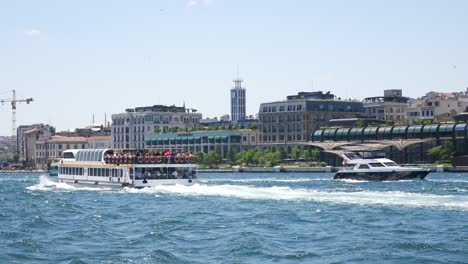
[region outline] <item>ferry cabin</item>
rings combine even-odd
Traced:
[[[63,151],[63,160],[60,161],[58,171],[58,178],[63,182],[85,184],[119,186],[127,186],[139,188],[170,184],[192,184],[197,177],[196,172],[197,165],[193,163],[172,163],[174,159],[166,158],[159,163],[154,163],[138,162],[138,157],[130,158],[130,155],[115,154],[113,150],[109,149],[75,149]],[[112,160],[117,160],[117,162],[109,162]]]

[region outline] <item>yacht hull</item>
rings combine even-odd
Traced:
[[[428,175],[430,171],[424,170],[413,170],[411,171],[391,171],[369,172],[345,171],[340,171],[335,174],[334,179],[346,179],[368,181],[396,181],[403,180],[424,179]]]

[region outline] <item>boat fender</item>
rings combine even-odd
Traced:
[[[192,179],[189,179],[188,182],[191,183],[192,183]]]

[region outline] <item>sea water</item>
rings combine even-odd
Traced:
[[[56,178],[38,174],[0,174],[0,263],[468,263],[468,174],[450,173],[431,173],[426,180],[391,182],[333,181],[333,174],[303,173],[245,173],[233,174],[200,174],[200,183],[193,186],[162,186],[144,189],[79,187],[57,182]]]

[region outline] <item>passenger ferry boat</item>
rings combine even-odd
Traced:
[[[63,152],[63,157],[59,163],[58,168],[58,179],[62,182],[77,184],[86,184],[123,187],[127,186],[137,188],[150,187],[160,185],[171,185],[175,184],[190,185],[197,181],[197,170],[196,157],[186,154],[179,153],[175,155],[169,151],[165,153],[152,150],[123,150],[101,149],[71,149]]]
[[[396,181],[401,180],[424,179],[429,174],[430,170],[417,167],[403,167],[391,160],[385,157],[385,153],[382,151],[370,151],[366,152],[347,152],[342,155],[345,168],[339,171],[335,174],[334,179],[346,179],[372,181]]]

